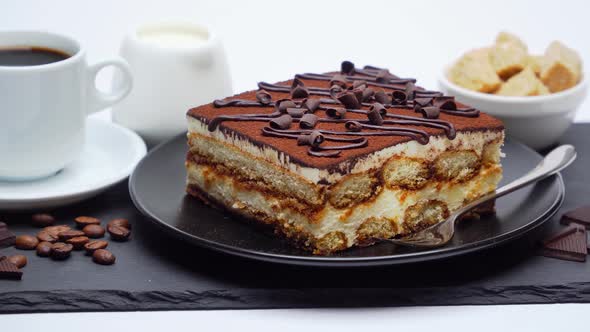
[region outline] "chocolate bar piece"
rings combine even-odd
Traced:
[[[586,261],[586,257],[588,253],[586,230],[584,226],[573,223],[564,230],[556,234],[543,242],[543,247],[541,251],[542,255],[547,257],[573,261],[584,262]]]
[[[8,230],[8,228],[6,224],[2,222],[0,222],[0,248],[4,248],[12,246],[15,244],[16,237],[12,232]]]
[[[0,279],[10,279],[21,280],[23,272],[19,269],[13,264],[6,259],[7,258],[3,256],[1,257],[0,258]]]
[[[590,226],[590,205],[586,205],[573,210],[566,213],[562,216],[561,223],[568,225],[572,222],[574,222],[584,226],[588,229]]]

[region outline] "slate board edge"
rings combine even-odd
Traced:
[[[101,290],[80,292],[75,290],[70,290],[17,292],[0,294],[0,314],[45,312],[72,312],[177,310],[252,309],[321,308],[332,307],[383,307],[429,305],[483,305],[516,304],[571,303],[590,303],[590,282],[555,285],[533,286],[522,285],[490,287],[468,287],[412,288],[406,289],[384,288],[284,289],[264,290],[256,289],[214,290],[173,292],[159,291],[137,291]]]

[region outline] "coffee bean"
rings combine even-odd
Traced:
[[[14,256],[10,256],[6,259],[11,263],[13,264],[19,269],[27,265],[27,257],[23,255],[12,255]]]
[[[126,219],[122,218],[118,218],[110,221],[107,225],[108,226],[118,226],[126,228],[129,230],[133,229],[131,223]]]
[[[65,241],[72,238],[81,236],[85,236],[84,232],[77,230],[68,230],[66,231],[65,231],[58,233],[58,237],[60,241]]]
[[[40,213],[41,214],[33,214],[32,217],[32,223],[34,226],[41,227],[45,227],[53,225],[55,223],[55,219],[52,215]]]
[[[72,238],[71,238],[65,241],[68,243],[72,245],[74,250],[79,250],[83,249],[85,244],[89,242],[89,238],[85,236],[80,236]]]
[[[128,239],[130,235],[130,231],[126,228],[120,226],[112,225],[107,227],[107,231],[108,231],[113,240],[120,241],[124,241]]]
[[[57,242],[52,245],[51,257],[54,259],[59,260],[67,259],[70,255],[71,251],[73,250],[73,246],[70,244],[65,243],[61,242]]]
[[[27,250],[31,250],[35,249],[39,241],[36,237],[28,235],[21,235],[16,237],[15,246],[18,249]]]
[[[108,246],[108,242],[103,240],[94,240],[85,244],[84,247],[87,253],[91,255],[92,254],[97,250],[100,249],[104,249]]]
[[[54,226],[51,226],[43,228],[43,232],[44,231],[48,232],[57,237],[58,233],[66,231],[71,230],[71,227],[66,225],[58,225]]]
[[[103,237],[105,233],[105,229],[102,226],[98,225],[87,225],[82,230],[86,235],[87,236],[91,238],[99,238]]]
[[[92,225],[90,224],[98,225],[100,224],[100,220],[96,218],[87,216],[80,216],[74,219],[78,227],[81,228],[85,227],[87,225]]]
[[[52,243],[57,242],[58,238],[58,237],[56,234],[48,232],[49,231],[41,231],[37,233],[37,239],[40,241],[44,242],[48,242]]]
[[[116,257],[109,251],[105,249],[97,249],[93,254],[93,261],[98,264],[105,265],[111,265],[115,263]]]
[[[46,257],[50,256],[52,249],[52,243],[48,242],[40,242],[37,246],[36,251],[38,256],[42,257]]]

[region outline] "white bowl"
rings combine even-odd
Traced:
[[[513,96],[501,96],[472,91],[448,81],[448,67],[439,78],[440,89],[447,95],[455,96],[457,101],[473,107],[500,119],[504,122],[507,134],[538,150],[546,148],[557,142],[570,126],[575,116],[576,111],[586,96],[587,90],[586,74],[576,86],[558,93],[540,96],[517,97]]]

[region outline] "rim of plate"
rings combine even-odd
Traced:
[[[558,193],[553,201],[542,214],[525,224],[506,233],[483,240],[448,248],[436,248],[429,250],[393,255],[358,257],[310,256],[301,256],[269,253],[250,249],[240,248],[195,236],[170,225],[152,213],[139,201],[134,185],[137,176],[137,172],[150,156],[180,137],[176,137],[160,144],[149,152],[140,162],[130,176],[129,185],[130,196],[137,209],[153,223],[172,234],[201,247],[228,254],[256,260],[291,265],[297,265],[331,267],[352,267],[394,265],[415,262],[422,260],[435,260],[469,253],[497,246],[519,237],[534,229],[555,214],[563,203],[565,195],[565,185],[561,173],[542,181],[551,181],[555,178],[558,182]],[[538,155],[534,150],[514,139],[510,139],[512,143],[520,146]]]

